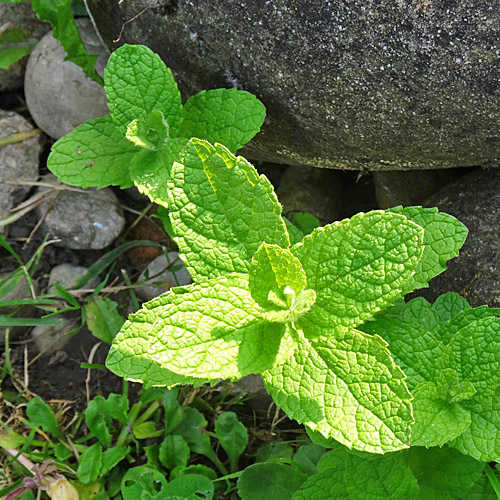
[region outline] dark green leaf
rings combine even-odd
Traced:
[[[98,477],[101,469],[103,452],[102,454],[102,447],[99,443],[95,443],[84,451],[81,456],[76,473],[79,481],[85,484],[88,484],[95,481]]]
[[[274,463],[259,463],[247,467],[243,472],[237,482],[238,492],[242,500],[261,500],[265,499],[282,500],[290,500],[295,492],[299,489],[306,478],[305,474],[287,465]]]

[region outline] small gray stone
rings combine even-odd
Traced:
[[[75,329],[79,324],[73,319],[63,318],[61,324],[57,325],[39,325],[33,328],[31,335],[38,352],[46,354],[53,354],[62,349],[70,339],[66,334]]]
[[[178,251],[168,252],[168,261],[163,253],[150,262],[146,269],[140,276],[139,281],[145,280],[146,273],[149,277],[148,281],[136,288],[137,295],[144,301],[148,301],[167,291],[171,288],[177,286],[189,285],[192,281],[190,276],[182,261],[178,257]],[[169,264],[173,267],[182,266],[179,270],[172,272],[166,269]]]
[[[70,289],[74,287],[78,279],[87,272],[88,268],[84,266],[76,266],[66,263],[52,268],[49,278],[49,286],[48,293],[51,294],[57,293],[53,283],[57,283],[65,289]],[[94,287],[97,283],[96,279],[89,281],[85,288]]]
[[[248,399],[247,403],[255,412],[262,414],[267,413],[270,407],[274,403],[271,397],[267,392],[261,376],[256,374],[251,374],[244,377],[240,380],[234,383],[231,388],[230,393],[233,396],[242,396]]]
[[[342,182],[341,175],[338,171],[321,169],[310,167],[300,167],[290,166],[283,174],[276,192],[279,200],[283,207],[283,215],[293,221],[293,216],[297,213],[310,213],[320,220],[322,225],[326,224],[339,219],[342,199]]]
[[[24,185],[19,182],[35,182],[39,175],[39,157],[42,149],[43,141],[41,134],[0,148],[0,219],[9,215],[11,208],[20,203],[31,188],[30,184]],[[34,130],[33,126],[24,118],[16,113],[0,110],[0,138],[7,138],[15,134]]]
[[[84,121],[109,114],[104,87],[86,77],[80,67],[69,61],[64,61],[66,54],[60,42],[47,33],[37,45],[30,56],[26,70],[25,85],[25,91],[27,106],[34,120],[41,129],[50,136],[57,139],[67,134]],[[102,74],[108,54],[93,31],[93,27],[88,19],[77,19],[79,28],[88,51],[92,53],[100,53],[100,58],[97,68]]]
[[[434,301],[440,294],[450,291],[454,291],[460,294],[474,307],[485,304],[491,307],[500,307],[500,171],[480,169],[459,179],[441,190],[426,201],[425,206],[437,206],[439,210],[457,217],[469,230],[468,237],[457,258],[448,262],[446,271],[431,281],[429,290],[422,293]]]
[[[381,209],[385,209],[401,205],[405,206],[420,205],[430,196],[441,188],[457,179],[461,174],[455,169],[439,169],[441,170],[409,171],[373,172],[373,178],[378,205]]]
[[[81,250],[90,249],[102,249],[107,247],[119,236],[125,225],[125,219],[116,197],[110,188],[100,189],[89,188],[84,191],[76,191],[72,188],[64,191],[54,191],[54,196],[49,198],[36,209],[39,217],[44,217],[43,229],[55,238],[62,239],[57,245],[65,248]],[[56,182],[51,174],[44,177],[44,181]],[[48,190],[47,186],[39,189],[39,191]]]
[[[50,25],[37,19],[30,2],[29,1],[13,4],[0,3],[0,35],[6,34],[10,30],[20,30],[16,33],[23,35],[23,39],[19,42],[19,46],[23,46],[33,47],[42,36],[50,29]],[[25,70],[28,59],[28,54],[6,68],[0,68],[0,92],[10,91],[22,87],[24,79]],[[13,43],[12,46],[18,45]]]

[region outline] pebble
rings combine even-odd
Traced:
[[[43,136],[37,135],[22,141],[10,144],[0,148],[0,219],[8,216],[12,208],[21,202],[32,187],[29,183],[37,181],[39,174],[39,159],[43,145]],[[35,130],[30,122],[17,113],[0,110],[0,138],[4,139],[15,134]],[[18,183],[26,181],[27,185]]]
[[[125,219],[117,198],[110,188],[100,189],[91,188],[75,191],[75,187],[66,190],[54,191],[54,196],[49,198],[36,209],[38,216],[43,218],[43,230],[54,238],[62,240],[57,245],[65,248],[79,250],[97,250],[105,248],[112,244],[125,227]],[[55,176],[51,174],[44,176],[44,181],[56,184]],[[43,191],[50,188],[42,187],[37,191]]]
[[[74,266],[68,263],[64,263],[54,267],[50,272],[48,293],[53,294],[57,293],[53,283],[57,283],[62,287],[66,289],[74,288],[77,280],[88,271],[88,268],[84,266]],[[98,281],[96,278],[88,282],[85,288],[91,288],[97,285]]]
[[[51,32],[45,35],[32,52],[28,62],[24,86],[27,105],[33,119],[44,132],[52,138],[57,139],[69,133],[78,125],[87,120],[100,117],[109,114],[104,88],[100,85],[85,76],[81,68],[72,62],[64,60],[66,54],[60,42],[53,38]],[[101,58],[98,62],[97,70],[102,74],[107,58],[107,53],[100,43],[99,39],[93,30],[90,20],[81,18],[77,20],[81,35],[87,49],[91,53],[99,53]]]
[[[43,354],[52,355],[62,350],[71,337],[67,336],[66,334],[73,330],[78,326],[78,322],[75,319],[63,318],[61,324],[57,325],[39,325],[33,328],[31,332],[31,336],[38,352]]]
[[[171,287],[188,285],[192,282],[191,278],[183,263],[178,257],[178,251],[172,251],[168,252],[168,260],[173,263],[172,267],[182,266],[179,270],[172,272],[165,270],[169,264],[164,254],[162,254],[155,258],[140,275],[139,281],[145,280],[147,274],[149,277],[148,281],[136,288],[136,292],[139,298],[145,301],[151,300],[157,296],[168,291]]]

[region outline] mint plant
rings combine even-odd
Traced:
[[[230,151],[234,152],[241,148],[259,131],[265,116],[265,108],[252,94],[234,89],[218,89],[201,92],[189,98],[183,107],[177,86],[171,72],[159,57],[146,47],[139,45],[124,45],[111,54],[104,76],[104,83],[110,115],[85,122],[70,133],[56,142],[48,159],[48,168],[63,182],[85,188],[90,186],[103,187],[113,185],[125,188],[135,184],[139,189],[157,203],[164,206],[167,201],[167,183],[172,165],[178,158],[180,152],[192,136],[225,144]]]
[[[250,373],[260,373],[276,404],[294,419],[325,436],[353,448],[378,453],[409,447],[413,413],[411,399],[403,371],[394,361],[385,341],[378,335],[368,335],[359,328],[379,312],[393,305],[403,294],[426,285],[428,280],[444,270],[446,260],[456,255],[466,236],[466,228],[452,216],[419,207],[399,208],[389,211],[374,211],[315,229],[292,247],[290,233],[297,239],[297,229],[285,220],[271,184],[244,159],[233,155],[226,147],[198,139],[191,139],[174,165],[167,189],[170,223],[182,257],[195,283],[174,289],[145,304],[141,310],[132,315],[115,338],[106,365],[118,375],[150,386],[211,383],[221,378],[236,380]]]
[[[500,406],[498,402],[500,391],[500,310],[486,307],[471,308],[465,300],[455,293],[449,293],[442,296],[432,305],[421,297],[379,313],[374,320],[366,323],[362,328],[368,333],[381,335],[388,343],[395,360],[407,375],[407,384],[414,397],[413,405],[415,421],[412,432],[412,445],[430,447],[447,445],[482,462],[500,461]]]

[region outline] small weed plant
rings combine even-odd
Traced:
[[[500,460],[500,311],[486,307],[472,308],[454,292],[442,296],[432,305],[420,297],[404,303],[404,295],[427,286],[429,280],[446,269],[446,262],[457,255],[468,230],[455,218],[431,208],[410,207],[368,212],[306,232],[284,218],[271,183],[235,152],[257,133],[264,119],[264,106],[252,95],[242,91],[222,89],[200,92],[183,104],[172,76],[159,57],[143,46],[123,46],[111,55],[104,80],[111,115],[84,123],[54,145],[47,165],[62,181],[79,186],[136,186],[162,207],[160,216],[175,240],[194,284],[175,288],[149,302],[131,316],[112,340],[106,367],[123,378],[145,384],[145,395],[162,391],[166,427],[159,432],[146,409],[141,418],[122,396],[94,399],[85,412],[86,424],[97,441],[83,450],[75,473],[80,483],[104,485],[101,479],[126,458],[138,437],[162,437],[146,452],[147,464],[126,471],[118,482],[106,479],[106,499],[120,493],[124,499],[215,498],[218,480],[203,468],[184,476],[191,451],[205,455],[228,480],[238,476],[237,491],[242,500],[278,499],[420,500],[500,499],[498,473],[491,464]],[[249,374],[260,374],[277,407],[305,427],[314,443],[302,449],[307,468],[288,458],[264,465],[257,463],[237,473],[236,462],[246,446],[246,432],[232,413],[222,414],[215,424],[215,435],[228,457],[229,469],[220,466],[202,429],[205,421],[196,410],[179,408],[170,391],[155,386],[216,384],[221,378],[236,381]],[[122,429],[115,441],[109,425]]]

